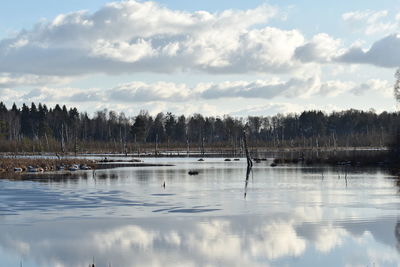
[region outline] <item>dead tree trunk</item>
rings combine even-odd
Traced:
[[[203,157],[205,153],[204,140],[205,142],[204,137],[202,137],[201,141],[202,139],[201,146],[201,153]]]
[[[75,156],[77,156],[78,150],[77,135],[76,131],[75,130],[74,145],[74,152]]]
[[[248,150],[247,141],[246,133],[247,132],[243,131],[243,137],[244,147],[246,155],[247,161],[247,165],[250,169],[253,165],[251,158],[251,157]]]
[[[247,169],[246,174],[245,187],[244,198],[246,198],[247,194],[247,189],[249,178],[250,173],[253,165],[250,154],[248,149],[247,142],[246,132],[244,130],[243,132],[243,144],[247,160]]]
[[[126,129],[126,125],[125,123],[124,130],[124,153],[127,158],[128,155],[128,151],[127,136]]]
[[[65,153],[65,149],[64,138],[64,124],[62,124],[61,133],[61,149],[62,153]]]
[[[190,152],[190,144],[188,136],[186,140],[187,146],[187,156],[189,156]]]
[[[50,152],[49,139],[48,141],[47,133],[45,133],[45,137],[47,149],[47,152]]]
[[[155,139],[155,152],[154,152],[156,157],[157,157],[158,151],[158,134],[156,134]]]

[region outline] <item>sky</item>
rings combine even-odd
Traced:
[[[397,111],[397,104],[393,95],[394,73],[400,65],[400,0],[359,0],[349,1],[339,0],[334,2],[303,0],[249,0],[189,1],[183,0],[141,1],[71,0],[67,1],[31,0],[10,1],[3,0],[0,9],[0,100],[7,105],[38,102],[51,106],[60,103],[93,114],[96,110],[108,109],[134,116],[141,110],[147,110],[152,114],[167,112],[189,115],[195,113],[221,116],[225,114],[236,116],[285,114],[317,109],[327,112],[354,109],[382,111]]]

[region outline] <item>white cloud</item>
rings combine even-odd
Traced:
[[[330,72],[332,76],[340,76],[344,74],[352,74],[357,73],[360,69],[360,65],[335,65],[333,69],[329,70],[329,74]]]
[[[128,102],[135,102],[158,101],[178,101],[187,100],[190,96],[190,89],[184,84],[180,84],[163,82],[159,82],[152,84],[148,84],[141,82],[133,82],[118,86],[108,91],[108,95],[109,99],[113,101]]]
[[[267,26],[269,20],[280,15],[275,7],[264,5],[248,10],[227,10],[217,13],[202,11],[188,12],[169,9],[154,2],[139,2],[132,0],[109,3],[94,13],[83,11],[61,14],[51,21],[42,20],[31,29],[19,32],[15,36],[0,40],[0,73],[10,77],[26,77],[18,81],[3,81],[0,75],[0,87],[12,87],[20,85],[47,85],[58,82],[61,76],[68,77],[97,73],[116,74],[145,72],[158,73],[190,72],[194,73],[203,72],[213,74],[242,74],[257,73],[294,74],[311,69],[315,70],[321,64],[365,63],[386,67],[392,67],[400,65],[399,41],[397,35],[391,35],[377,42],[368,50],[363,50],[360,45],[352,46],[347,50],[343,48],[343,40],[331,36],[326,33],[319,33],[307,41],[299,30],[285,30]],[[387,15],[387,11],[371,12],[356,11],[343,14],[343,19],[348,22],[367,21],[371,32]],[[298,85],[312,88],[318,80],[308,79],[313,75],[307,74],[308,78],[294,79],[284,84],[268,84],[270,90],[262,90],[264,97],[274,95],[272,86],[294,87]],[[256,81],[254,87],[263,86]]]
[[[321,63],[329,62],[333,59],[337,57],[340,51],[339,49],[341,45],[341,40],[337,39],[333,39],[332,37],[325,33],[321,33],[316,35],[308,42],[302,46],[296,48],[295,57],[300,60],[304,62],[323,62]]]
[[[21,99],[24,94],[24,93],[19,91],[8,88],[0,88],[1,101],[4,102],[10,102],[8,103],[16,102],[20,99]]]
[[[359,11],[348,12],[343,14],[342,18],[351,29],[355,31],[363,31],[365,34],[370,35],[378,33],[388,33],[393,31],[398,28],[398,22],[387,22],[381,21],[386,18],[389,12],[386,10],[375,11],[369,10],[362,10],[364,11],[359,10]]]
[[[364,83],[354,86],[354,87],[351,91],[352,93],[356,95],[360,95],[364,94],[369,91],[374,91],[383,95],[387,97],[393,97],[393,85],[387,81],[385,80],[374,79],[370,79]]]
[[[351,82],[345,82],[337,80],[331,80],[333,81],[328,81],[324,83],[321,85],[319,93],[323,96],[334,97],[338,95],[351,90],[355,87],[355,83],[350,81]]]
[[[9,73],[0,73],[0,88],[12,88],[22,86],[41,86],[51,84],[64,84],[71,80],[65,77],[49,76],[27,75],[13,75]]]
[[[205,11],[189,12],[178,11],[165,8],[154,2],[137,2],[133,0],[109,3],[94,14],[82,11],[59,15],[52,21],[38,23],[33,29],[19,32],[16,37],[0,40],[0,72],[25,73],[41,75],[78,75],[96,73],[127,73],[147,71],[152,72],[168,72],[192,70],[216,73],[281,72],[285,72],[297,66],[292,59],[294,50],[304,42],[304,37],[296,30],[283,30],[270,27],[260,26],[276,15],[278,11],[273,7],[265,5],[249,10],[226,10],[220,13],[210,13]]]
[[[101,90],[97,89],[84,89],[86,90],[75,88],[56,88],[44,87],[41,87],[30,90],[29,92],[22,94],[18,91],[14,91],[15,96],[20,96],[19,102],[24,102],[83,102],[91,102],[102,101],[106,100],[104,94]]]
[[[358,83],[351,81],[345,81],[335,80],[327,81],[321,84],[319,90],[319,94],[323,96],[334,97],[347,92],[352,94],[356,96],[360,96],[370,92],[374,92],[381,96],[389,98],[393,96],[393,86],[390,82],[386,80],[374,79],[370,79],[362,83]]]
[[[293,78],[287,81],[273,80],[260,80],[252,82],[236,81],[238,82],[226,82],[218,84],[211,84],[199,95],[205,99],[212,99],[228,97],[233,98],[233,97],[254,98],[261,98],[270,99],[277,96],[296,97],[305,97],[315,90],[315,86],[319,83],[319,77],[312,77],[304,79]]]
[[[335,64],[340,67],[343,63],[358,64],[362,63],[386,67],[396,67],[400,65],[400,43],[398,35],[391,35],[374,43],[370,49],[363,49],[360,44],[344,49],[342,40],[323,33],[317,34],[307,41],[299,30],[286,30],[265,26],[269,20],[279,15],[276,8],[266,5],[248,10],[227,10],[217,13],[202,11],[188,12],[169,9],[154,2],[139,2],[131,0],[109,3],[94,13],[79,11],[60,15],[50,21],[41,21],[31,29],[22,31],[14,36],[0,41],[0,88],[14,88],[19,86],[44,87],[49,89],[51,85],[69,82],[66,77],[99,73],[113,74],[147,72],[156,73],[190,72],[194,73],[203,72],[214,74],[241,74],[258,73],[289,74],[295,77],[284,81],[274,78],[249,82],[242,81],[200,84],[190,87],[184,84],[157,82],[150,84],[135,82],[117,86],[103,92],[98,89],[85,90],[71,89],[67,93],[53,92],[45,96],[27,94],[26,98],[42,100],[85,101],[139,102],[152,101],[186,101],[197,98],[206,99],[242,97],[270,99],[277,96],[306,98],[316,94],[327,96],[336,96],[344,92],[359,93],[366,90],[361,86],[356,90],[357,85],[347,81],[321,81],[320,64]],[[350,23],[365,22],[371,27],[378,25],[387,17],[388,11],[357,11],[343,14],[342,19]]]
[[[99,39],[95,44],[92,50],[91,56],[96,57],[102,57],[108,59],[115,60],[123,62],[132,63],[136,62],[143,58],[155,56],[157,52],[153,48],[150,42],[143,39],[139,39],[133,43],[126,42],[122,41],[118,43],[113,42],[102,39]]]
[[[233,82],[226,82],[218,84],[211,84],[200,86],[203,88],[199,96],[204,99],[233,98],[237,97],[248,98],[258,98],[271,99],[275,97],[298,98],[308,98],[312,96],[319,95],[331,97],[335,97],[344,93],[350,93],[356,95],[360,95],[370,91],[374,91],[379,93],[386,97],[391,97],[392,93],[392,86],[387,80],[371,79],[363,83],[358,84],[352,81],[347,81],[333,80],[322,82],[318,76],[303,79],[293,78],[287,81],[281,81],[277,79],[269,80],[260,80],[252,82],[239,81]]]
[[[283,81],[276,77],[267,80],[245,81],[229,81],[217,83],[200,83],[192,86],[182,83],[163,82],[147,83],[138,81],[122,84],[108,90],[104,90],[96,88],[84,89],[65,87],[58,88],[46,87],[39,87],[26,91],[3,88],[2,91],[5,96],[3,100],[8,102],[13,101],[20,103],[40,102],[52,104],[59,103],[76,103],[85,104],[99,109],[106,108],[116,110],[118,103],[123,111],[129,104],[140,103],[141,108],[147,109],[153,113],[171,111],[187,114],[198,112],[206,114],[219,114],[228,112],[234,114],[262,114],[298,112],[304,109],[322,108],[320,106],[291,104],[285,103],[271,103],[260,105],[253,105],[249,108],[242,107],[240,111],[234,107],[222,110],[211,101],[221,99],[230,99],[234,100],[243,99],[271,99],[280,97],[290,99],[307,99],[320,96],[329,97],[336,97],[343,93],[352,94],[357,96],[372,93],[386,97],[392,97],[392,87],[389,81],[377,79],[371,79],[361,83],[337,80],[321,81],[318,75],[303,79],[295,78]],[[330,106],[323,109],[331,110]]]

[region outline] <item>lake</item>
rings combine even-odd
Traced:
[[[297,165],[270,167],[271,160],[254,165],[246,184],[246,160],[226,162],[220,158],[206,158],[204,162],[188,158],[145,158],[146,163],[172,163],[172,167],[135,167],[79,172],[69,177],[28,178],[24,180],[0,180],[0,266],[56,267],[67,266],[87,266],[94,261],[97,267],[154,266],[400,266],[400,205],[399,188],[395,177],[381,169],[372,169],[344,167],[308,167]],[[188,170],[198,170],[200,175],[192,176],[188,175]]]

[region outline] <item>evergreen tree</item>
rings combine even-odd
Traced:
[[[21,110],[21,134],[25,137],[29,137],[29,138],[33,137],[32,125],[31,121],[30,112],[29,108],[24,103]]]

